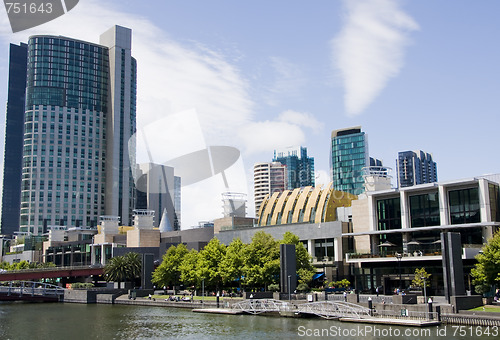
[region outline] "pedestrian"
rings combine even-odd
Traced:
[[[376,295],[378,298],[379,294],[379,287],[376,287]]]

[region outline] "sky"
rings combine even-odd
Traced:
[[[499,1],[443,0],[430,1],[412,0],[314,0],[235,1],[229,0],[127,0],[81,0],[75,8],[57,19],[29,30],[12,33],[5,12],[0,11],[0,102],[7,102],[8,43],[26,42],[30,35],[41,34],[61,35],[98,43],[100,34],[116,24],[132,29],[132,54],[138,62],[137,129],[156,141],[153,156],[155,162],[163,162],[211,146],[231,146],[240,150],[240,159],[225,171],[227,188],[221,175],[182,188],[182,229],[222,216],[221,192],[226,191],[247,193],[248,216],[253,216],[253,163],[272,161],[274,149],[299,145],[307,147],[309,156],[314,157],[318,184],[329,183],[329,149],[332,130],[361,125],[368,136],[370,156],[383,160],[384,165],[394,168],[398,151],[421,150],[431,153],[438,166],[438,180],[444,181],[500,172],[498,145],[500,86]],[[148,161],[145,152],[139,147],[138,161]],[[5,126],[5,110],[0,110],[1,132]]]

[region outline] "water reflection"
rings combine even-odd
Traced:
[[[321,319],[302,319],[241,315],[219,315],[194,313],[187,309],[181,309],[154,307],[107,305],[55,304],[31,304],[13,303],[11,304],[0,304],[0,339],[62,339],[66,340],[87,339],[197,339],[209,340],[214,339],[242,339],[246,340],[271,339],[333,338],[332,326],[346,330],[362,330],[366,325],[345,323]],[[419,336],[412,333],[411,340],[426,339],[443,339],[447,337],[437,337],[437,331],[443,328],[431,327],[429,332]],[[362,336],[341,336],[342,339],[387,339],[387,336],[373,336],[373,334],[362,334]],[[377,325],[378,331],[398,330],[403,335],[407,328],[394,326],[390,327]],[[314,337],[314,330],[323,331],[322,336]],[[449,340],[454,338],[447,333]]]

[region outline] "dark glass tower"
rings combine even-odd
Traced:
[[[398,153],[398,159],[396,160],[398,172],[398,187],[406,187],[420,184],[437,182],[437,163],[433,161],[431,154],[425,152],[421,151],[406,151]]]
[[[6,116],[5,145],[4,152],[4,164],[2,202],[2,212],[0,228],[0,233],[6,235],[11,235],[19,230],[20,216],[21,178],[22,165],[23,143],[24,119],[26,79],[27,53],[28,49],[26,44],[22,43],[18,46],[11,43],[10,48],[9,65],[8,98]]]

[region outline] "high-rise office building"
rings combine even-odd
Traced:
[[[274,162],[270,163],[258,163],[254,165],[254,196],[256,217],[258,216],[260,207],[266,196],[276,192],[283,192],[287,187],[286,166],[285,166],[278,162]]]
[[[22,169],[20,231],[38,234],[43,231],[44,225],[96,225],[100,215],[120,216],[122,223],[130,225],[134,203],[134,187],[130,163],[135,164],[135,149],[132,145],[130,152],[128,142],[136,127],[136,61],[131,56],[131,29],[115,26],[100,36],[100,45],[60,36],[31,36],[28,43],[26,94],[26,104],[24,110],[24,138],[22,144]]]
[[[287,184],[286,189],[290,190],[292,189],[309,186],[315,186],[314,162],[314,158],[307,156],[307,147],[292,147],[281,150],[275,150],[273,162],[279,162],[286,166],[286,170]]]
[[[420,184],[437,182],[437,164],[433,160],[431,154],[420,151],[404,151],[398,153],[398,158],[396,161],[398,174],[397,178],[398,182],[398,187],[406,187]]]
[[[351,193],[357,195],[364,192],[363,168],[370,164],[368,148],[368,139],[366,134],[361,130],[361,126],[342,129],[332,131],[331,140],[331,149],[330,170],[333,183],[335,190]]]
[[[26,75],[27,65],[27,45],[23,43],[19,45],[10,44],[8,95],[6,118],[3,179],[2,206],[2,212],[0,226],[0,234],[11,235],[19,230],[20,216],[21,178],[23,155],[24,108],[25,104]]]

